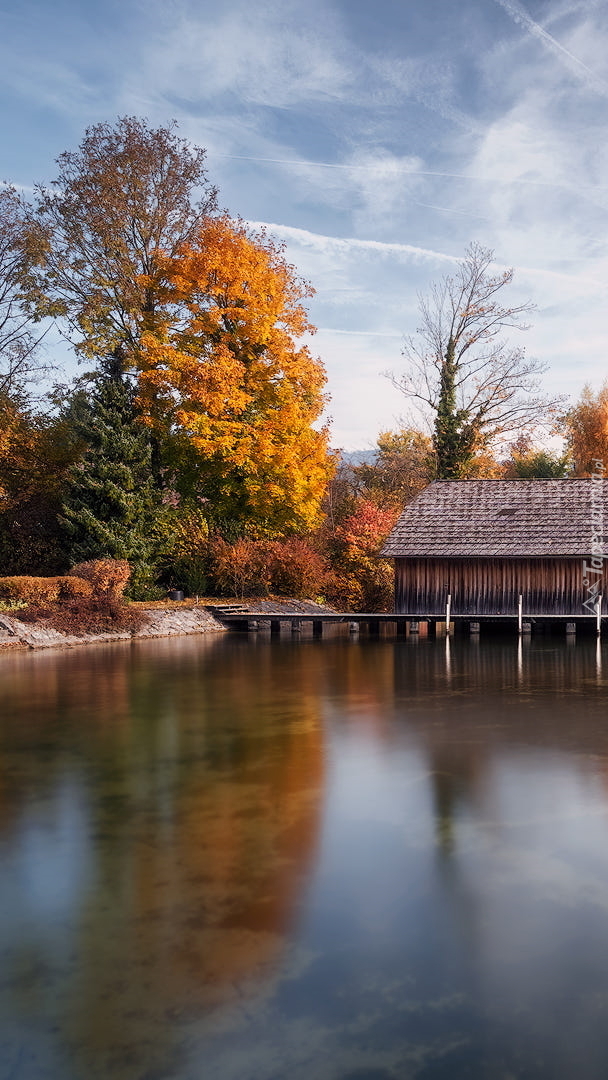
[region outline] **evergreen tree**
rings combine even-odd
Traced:
[[[158,502],[158,493],[152,478],[150,437],[146,429],[136,419],[133,390],[124,377],[114,370],[97,377],[92,395],[78,391],[68,408],[68,419],[76,436],[84,446],[82,457],[70,470],[63,502],[61,522],[68,539],[69,554],[72,563],[103,557],[128,559],[142,575],[152,554],[151,525]]]

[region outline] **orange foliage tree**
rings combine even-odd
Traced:
[[[315,428],[324,406],[325,369],[299,339],[312,331],[302,302],[312,292],[284,259],[282,248],[263,233],[251,233],[244,224],[225,217],[206,217],[196,237],[182,246],[178,255],[162,260],[163,298],[143,334],[139,360],[139,403],[146,421],[170,444],[181,466],[176,473],[193,478],[197,495],[207,498],[211,517],[255,525],[260,535],[312,528],[319,519],[321,499],[332,468],[327,427]]]
[[[595,395],[588,384],[584,387],[579,402],[564,416],[564,429],[569,450],[573,463],[573,475],[579,477],[590,476],[594,471],[594,461],[601,460],[608,469],[608,381],[606,381]]]

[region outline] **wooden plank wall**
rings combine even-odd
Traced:
[[[517,614],[519,594],[523,595],[524,613],[565,615],[589,613],[582,606],[588,595],[583,582],[582,559],[539,558],[535,559],[500,559],[396,558],[395,563],[395,610],[399,613],[428,615],[444,613],[447,595],[451,593],[453,614],[470,615]],[[605,600],[603,610],[608,608]]]

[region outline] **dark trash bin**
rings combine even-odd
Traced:
[[[184,591],[177,589],[173,589],[168,592],[168,598],[173,601],[180,601],[184,600]]]

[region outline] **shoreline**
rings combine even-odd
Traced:
[[[0,611],[0,652],[20,650],[33,650],[51,648],[70,648],[106,642],[127,641],[211,633],[225,632],[227,628],[216,619],[209,610],[201,606],[192,608],[168,608],[145,609],[147,621],[144,627],[134,633],[127,631],[108,632],[99,634],[69,635],[46,626],[25,623],[6,613]]]
[[[227,632],[229,628],[214,616],[212,605],[169,603],[165,605],[147,607],[141,603],[137,606],[146,613],[147,623],[135,633],[128,631],[107,632],[100,634],[68,635],[47,626],[25,623],[9,613],[0,611],[0,654],[21,650],[34,650],[54,648],[73,648],[92,644],[142,640]],[[246,602],[249,610],[256,610],[262,617],[265,610],[280,608],[286,615],[318,611],[332,611],[329,607],[311,601],[258,599]],[[224,601],[225,606],[238,605],[238,600]]]

